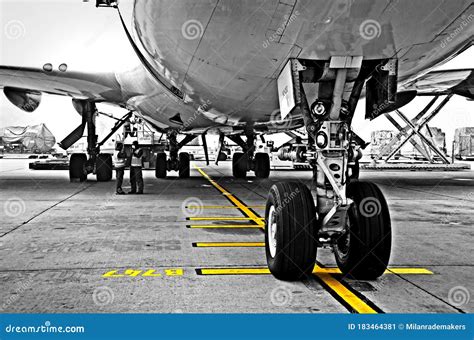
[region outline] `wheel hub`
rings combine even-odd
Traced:
[[[277,230],[276,211],[274,205],[272,205],[269,210],[268,223],[267,223],[268,245],[271,257],[273,258],[276,256],[277,242],[276,238]]]

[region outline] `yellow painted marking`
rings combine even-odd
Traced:
[[[234,195],[229,192],[210,177],[199,167],[195,166],[195,168],[199,171],[201,175],[205,178],[217,189],[224,195],[237,207],[248,217],[261,227],[263,228],[265,225],[260,216],[258,216],[249,208],[245,205],[238,199]]]
[[[372,308],[365,302],[346,287],[338,280],[330,274],[324,273],[318,273],[317,276],[334,292],[339,296],[354,309],[357,313],[368,314],[377,314],[377,311]]]
[[[131,277],[135,277],[141,274],[142,272],[142,270],[138,270],[128,269],[126,270],[125,270],[124,274]]]
[[[245,275],[266,274],[270,274],[269,268],[264,267],[258,267],[254,268],[206,268],[200,270],[203,275]],[[428,269],[422,268],[388,268],[384,274],[391,274],[410,275],[414,274],[423,275],[433,275],[434,273]],[[341,271],[337,268],[332,267],[326,268],[315,266],[313,273],[317,275],[322,274],[341,274]]]
[[[238,207],[236,206],[197,206],[189,205],[191,206],[187,206],[187,208],[191,208],[208,209],[238,209]],[[253,209],[264,209],[267,207],[263,206],[247,206],[248,208]]]
[[[239,221],[254,220],[248,217],[189,217],[188,220],[195,221],[210,221],[214,220],[219,221]]]
[[[202,275],[255,275],[270,274],[269,268],[265,268],[261,267],[263,268],[213,268],[201,269],[200,271]]]
[[[129,277],[139,277],[137,276],[146,277],[151,277],[174,276],[184,276],[184,269],[180,268],[170,268],[168,269],[163,269],[164,274],[156,272],[158,271],[154,269],[141,270],[143,269],[134,270],[136,269],[126,269],[123,274],[118,274],[119,270],[113,270],[105,273],[101,277],[112,278],[116,278],[128,276]]]
[[[167,276],[183,276],[184,274],[184,270],[179,268],[175,268],[177,269],[165,269],[164,271]]]
[[[250,228],[251,229],[255,228],[259,229],[262,227],[258,225],[243,224],[241,225],[190,225],[189,227],[193,229],[198,229],[202,228],[207,229],[221,229],[219,228],[226,229],[246,229]]]
[[[388,268],[385,272],[385,274],[390,274],[390,273],[402,275],[409,274],[407,275],[414,274],[427,275],[431,275],[435,274],[431,271],[427,269],[423,268]]]
[[[159,273],[157,273],[155,272],[157,271],[152,269],[147,271],[141,276],[146,277],[160,277],[163,276]]]
[[[206,242],[199,242],[201,243],[196,243],[196,247],[264,247],[266,243],[260,242]]]
[[[103,273],[103,277],[122,277],[125,275],[121,274],[120,273],[119,275],[117,270],[113,270],[108,272],[104,274]]]

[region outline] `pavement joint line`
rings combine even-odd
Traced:
[[[265,225],[261,217],[257,215],[248,207],[244,204],[236,197],[220,185],[215,181],[205,172],[198,166],[194,165],[195,169],[206,179],[218,190],[233,204],[238,207],[240,211],[252,220],[259,226],[263,229]]]
[[[0,235],[0,238],[5,236],[15,231],[21,227],[27,224],[38,217],[50,210],[61,204],[66,201],[75,196],[90,188],[93,184],[90,184],[83,187],[79,190],[75,192],[67,197],[59,201],[47,208],[43,210],[27,220],[8,231],[7,231]]]

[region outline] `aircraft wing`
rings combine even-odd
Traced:
[[[24,67],[0,66],[0,88],[4,89],[5,93],[12,90],[21,92],[21,90],[46,93],[71,97],[77,99],[87,100],[92,100],[96,102],[106,102],[118,104],[124,103],[126,99],[116,78],[114,73],[88,73],[72,71],[67,70],[63,71],[46,68],[47,70],[40,68]]]
[[[407,90],[416,90],[418,95],[438,95],[456,94],[470,99],[474,99],[474,69],[460,69],[458,70],[447,70],[433,71],[405,84],[404,89]]]

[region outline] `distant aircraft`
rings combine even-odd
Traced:
[[[424,0],[375,1],[329,0],[206,0],[147,0],[123,1],[97,0],[97,6],[116,8],[121,18],[125,32],[141,63],[128,72],[92,74],[68,70],[67,65],[35,67],[0,66],[0,85],[8,99],[18,107],[31,112],[39,105],[42,93],[70,96],[76,109],[82,116],[82,124],[61,143],[66,148],[77,140],[87,127],[88,153],[72,155],[70,162],[71,179],[85,180],[88,173],[95,172],[99,180],[109,180],[112,176],[109,156],[100,154],[95,128],[96,103],[113,103],[138,114],[157,130],[166,134],[170,154],[157,153],[156,176],[163,179],[169,170],[178,170],[181,177],[189,177],[189,155],[178,150],[197,137],[215,133],[238,144],[244,150],[233,154],[233,176],[244,179],[251,170],[261,179],[270,175],[270,163],[268,153],[255,153],[255,140],[258,136],[305,127],[309,136],[307,144],[295,146],[287,153],[290,160],[308,164],[314,169],[315,197],[307,187],[298,182],[278,183],[271,188],[266,210],[266,252],[269,269],[278,279],[299,279],[313,270],[318,246],[333,245],[338,266],[345,275],[360,279],[375,279],[384,273],[391,253],[391,226],[388,208],[381,190],[372,183],[357,181],[359,153],[354,151],[354,136],[350,124],[360,97],[366,95],[366,118],[372,119],[406,105],[418,95],[446,96],[435,110],[435,115],[455,93],[473,99],[473,70],[429,71],[472,46],[474,33],[474,6],[471,0],[436,1]],[[177,135],[186,136],[178,143]],[[126,116],[117,126],[128,120]]]

